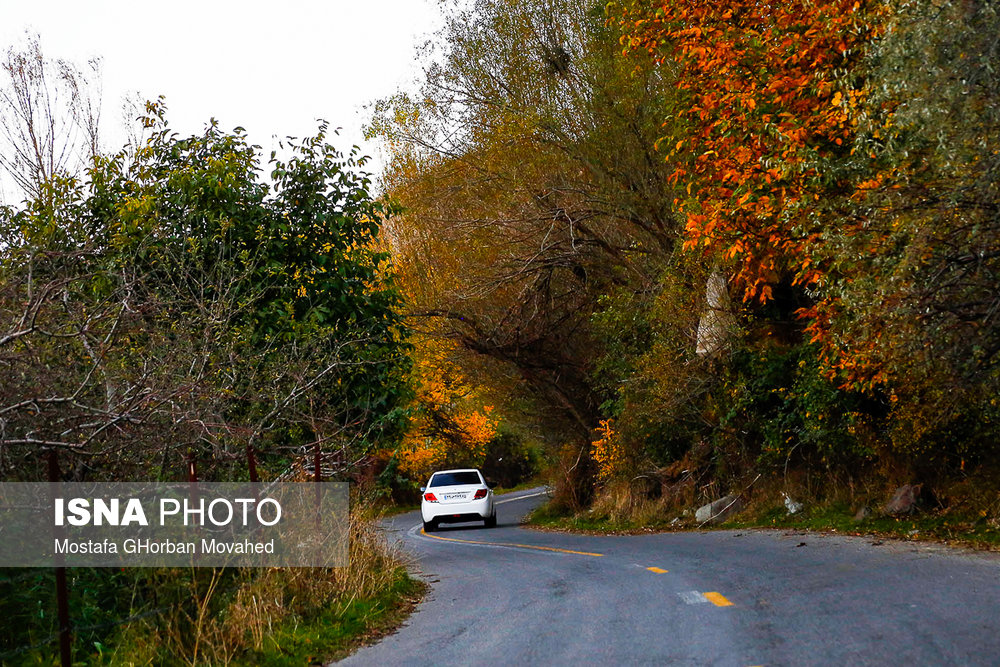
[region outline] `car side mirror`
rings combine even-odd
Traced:
[[[426,487],[420,487],[420,492],[423,493],[426,491]]]

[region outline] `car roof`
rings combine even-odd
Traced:
[[[479,469],[469,468],[463,469],[454,469],[435,471],[431,476],[441,473],[469,472],[479,472]]]

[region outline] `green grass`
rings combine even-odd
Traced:
[[[932,541],[981,549],[995,550],[1000,548],[1000,528],[988,521],[982,516],[976,517],[954,512],[919,513],[911,516],[892,517],[878,514],[856,521],[855,514],[846,502],[834,502],[809,508],[799,514],[789,515],[783,505],[776,505],[756,513],[738,517],[733,521],[723,524],[721,528],[765,527],[830,532],[852,535],[870,535],[890,538]]]
[[[349,600],[332,606],[321,613],[308,619],[291,618],[285,621],[268,636],[262,649],[248,653],[239,660],[240,664],[255,665],[296,666],[322,664],[341,659],[360,647],[371,643],[399,626],[426,590],[425,583],[409,577],[401,567],[392,586],[374,598]]]
[[[550,503],[546,503],[536,508],[526,519],[527,525],[555,530],[563,530],[575,532],[611,534],[636,533],[655,531],[667,531],[679,528],[670,524],[668,518],[661,521],[640,522],[636,521],[616,521],[604,516],[587,513],[576,515],[567,515],[563,513],[553,511]]]
[[[401,514],[419,510],[421,505],[419,503],[411,504],[399,504],[387,503],[379,508],[378,511],[383,517],[395,516]]]
[[[548,505],[539,506],[528,518],[528,524],[539,528],[577,532],[608,534],[637,533],[705,529],[773,528],[835,533],[849,535],[867,535],[898,539],[930,541],[989,550],[1000,550],[1000,528],[981,516],[977,517],[956,513],[925,513],[902,517],[874,515],[859,521],[854,520],[855,513],[847,502],[832,502],[811,507],[795,515],[789,515],[783,504],[765,506],[756,512],[749,510],[730,521],[717,525],[699,527],[690,517],[678,523],[672,523],[672,515],[642,523],[633,521],[613,521],[607,517],[584,513],[580,515],[567,515],[553,512]]]

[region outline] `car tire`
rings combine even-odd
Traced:
[[[487,528],[493,528],[497,526],[497,519],[496,514],[494,509],[494,513],[490,516],[484,519],[484,526]]]
[[[423,521],[423,532],[428,533],[433,532],[437,527],[437,522],[433,520],[429,521]]]

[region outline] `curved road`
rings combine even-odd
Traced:
[[[476,524],[447,525],[429,535],[421,535],[418,512],[395,517],[387,524],[416,558],[415,568],[432,585],[428,595],[400,631],[344,660],[349,665],[611,664],[634,665],[1000,665],[1000,556],[904,542],[770,531],[725,531],[670,533],[635,536],[591,536],[533,531],[517,526],[520,518],[545,498],[539,489],[498,497],[499,527],[487,530]]]

